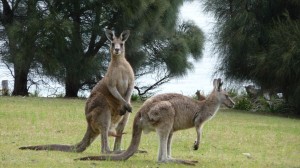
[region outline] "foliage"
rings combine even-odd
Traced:
[[[140,100],[140,96],[137,94],[132,94],[131,99],[131,101],[135,102],[136,101]]]
[[[100,143],[98,138],[87,150],[81,153],[46,151],[25,151],[17,149],[21,146],[27,145],[50,144],[74,144],[81,140],[86,130],[86,122],[84,114],[84,110],[85,100],[77,99],[43,98],[29,97],[0,97],[0,125],[1,131],[0,146],[1,166],[7,168],[30,167],[123,167],[162,167],[182,167],[182,165],[169,163],[165,164],[157,163],[158,138],[154,132],[147,134],[142,134],[141,143],[139,149],[143,150],[147,150],[147,154],[135,154],[126,161],[115,162],[111,161],[73,161],[77,158],[93,155],[99,155],[100,151],[99,147]],[[250,113],[234,110],[220,110],[213,119],[208,122],[204,127],[201,145],[197,152],[192,149],[193,143],[196,137],[195,129],[190,129],[174,133],[173,138],[172,153],[175,158],[198,160],[197,166],[210,168],[221,167],[297,167],[299,164],[300,124],[299,119],[287,118]],[[132,124],[134,116],[142,104],[139,102],[132,102],[134,110],[125,129],[126,134],[123,135],[122,148],[126,149],[130,143],[132,131]],[[113,138],[109,138],[110,146],[113,142]],[[275,146],[279,150],[274,150]]]
[[[253,110],[254,106],[254,105],[251,99],[245,92],[239,93],[238,94],[238,90],[231,88],[230,90],[229,88],[228,95],[233,99],[234,99],[235,104],[234,109],[241,110],[243,110],[248,111]]]
[[[235,99],[236,103],[234,107],[235,109],[239,110],[243,110],[250,111],[253,107],[251,100],[248,100],[250,99],[246,97],[242,97],[240,98],[236,100]]]
[[[238,91],[235,89],[232,88],[227,91],[229,96],[230,97],[234,98],[234,97],[238,96]]]
[[[13,1],[2,0],[3,4],[7,6],[1,12],[1,24],[4,25],[8,44],[15,44],[7,46],[7,61],[12,63],[16,66],[22,60],[27,60],[26,65],[20,64],[20,68],[26,69],[20,76],[26,78],[19,82],[26,88],[24,92],[28,92],[26,86],[29,69],[39,67],[43,68],[39,72],[65,84],[66,92],[66,97],[72,97],[76,96],[79,89],[91,89],[95,83],[103,77],[107,68],[110,57],[107,40],[103,32],[104,28],[115,29],[117,36],[123,29],[131,29],[131,35],[129,39],[126,43],[126,56],[138,77],[150,73],[156,72],[163,78],[167,79],[163,83],[174,77],[185,75],[189,69],[193,68],[191,63],[188,58],[190,55],[195,59],[201,59],[204,39],[203,32],[191,22],[178,23],[178,18],[179,8],[185,0],[174,0],[162,1],[158,0],[150,1],[145,1],[139,0],[132,4],[130,0],[120,1],[115,0],[79,1],[80,0],[72,1],[67,0],[61,1],[18,1],[14,4]],[[20,20],[16,15],[25,11],[30,12],[34,14],[23,14]],[[12,18],[8,17],[6,10],[10,11]],[[20,56],[20,58],[11,61],[15,56]],[[161,70],[166,72],[163,74],[159,74]],[[15,51],[13,47],[21,49]]]
[[[261,86],[264,89],[268,89],[277,92],[282,92],[287,103],[295,107],[300,111],[300,106],[298,102],[300,101],[300,51],[300,44],[299,40],[300,34],[300,1],[286,0],[255,0],[251,1],[245,0],[232,0],[228,1],[212,0],[205,1],[206,10],[213,13],[217,20],[217,26],[215,34],[216,40],[216,48],[220,55],[220,64],[218,72],[223,74],[229,79],[241,81],[246,80],[250,80]]]
[[[1,6],[2,7],[0,16],[1,18],[1,26],[3,26],[5,31],[1,33],[2,45],[1,55],[5,61],[13,64],[14,70],[14,78],[15,80],[14,89],[12,93],[14,95],[28,95],[27,80],[28,82],[28,74],[31,68],[36,68],[36,62],[34,58],[39,54],[38,43],[36,43],[36,40],[40,34],[39,31],[42,26],[41,21],[42,16],[42,12],[35,8],[39,1],[11,1],[3,0]]]
[[[285,100],[276,96],[272,96],[271,95],[270,100],[266,100],[262,95],[257,97],[258,98],[251,97],[244,92],[243,91],[240,95],[235,91],[230,91],[229,94],[231,95],[235,95],[237,96],[232,96],[235,102],[235,104],[234,109],[248,111],[261,113],[265,113],[288,116],[293,116],[297,115],[297,112],[294,106],[291,106],[286,103]]]

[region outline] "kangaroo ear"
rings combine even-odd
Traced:
[[[214,78],[213,83],[214,90],[217,90],[218,86],[218,83],[216,82],[218,82],[216,78],[215,80]]]
[[[126,41],[128,38],[130,34],[130,30],[126,30],[122,32],[120,36],[122,41]]]
[[[114,32],[108,29],[105,29],[105,34],[108,39],[108,40],[113,41],[113,40],[115,37],[115,36]]]
[[[223,83],[219,77],[217,84],[218,84],[218,88],[217,88],[219,92],[223,89],[222,88]]]

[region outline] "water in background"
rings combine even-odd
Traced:
[[[179,79],[174,79],[167,83],[163,85],[158,89],[156,93],[168,93],[170,92],[181,93],[185,95],[194,95],[197,90],[202,90],[206,96],[212,89],[212,77],[216,63],[216,56],[213,55],[212,46],[212,39],[210,36],[212,32],[215,21],[213,17],[209,14],[202,12],[203,8],[199,1],[194,1],[190,3],[188,2],[183,5],[181,9],[181,20],[192,20],[201,28],[204,33],[206,37],[205,46],[203,53],[203,58],[196,62],[194,62],[194,70],[189,72],[188,75]],[[39,96],[47,97],[54,96],[53,94],[64,94],[64,87],[57,83],[50,82],[49,85],[45,86],[40,85],[38,86],[33,86],[29,88],[29,92],[32,93],[37,92]],[[4,80],[8,80],[9,84],[10,92],[13,88],[13,84],[14,80],[11,73],[0,60],[0,81]],[[140,78],[135,82],[139,83],[143,83],[143,85],[149,84],[154,80],[151,80],[151,75]],[[90,94],[87,92],[81,92],[79,96],[87,96]]]

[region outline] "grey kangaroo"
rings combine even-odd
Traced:
[[[110,47],[111,59],[107,72],[103,79],[96,84],[87,100],[85,108],[85,112],[87,123],[87,129],[82,141],[75,145],[61,145],[57,144],[33,146],[21,147],[19,149],[42,150],[52,150],[70,152],[82,152],[90,145],[99,134],[101,135],[101,153],[111,153],[108,143],[108,135],[115,136],[114,151],[119,151],[120,149],[121,140],[124,128],[127,122],[129,115],[130,114],[125,112],[131,112],[132,108],[130,104],[130,100],[134,85],[134,73],[130,65],[125,58],[125,42],[128,38],[130,33],[129,30],[123,31],[119,37],[116,37],[113,31],[106,29],[105,33],[108,39],[111,43]]]
[[[147,133],[151,131],[156,131],[159,137],[160,142],[158,156],[158,162],[172,162],[190,165],[195,165],[196,161],[192,161],[177,159],[171,157],[171,145],[173,132],[194,127],[196,128],[197,134],[197,139],[194,145],[194,149],[197,150],[199,146],[203,127],[205,122],[211,119],[217,112],[221,104],[223,104],[230,108],[234,107],[234,103],[225,90],[222,90],[222,84],[221,79],[214,79],[213,84],[214,88],[210,95],[204,100],[200,101],[178,94],[174,94],[174,93],[157,95],[145,101],[143,105],[136,115],[133,122],[132,139],[129,147],[125,152],[115,155],[90,156],[77,159],[75,160],[126,160],[132,156],[137,150],[139,145],[142,132]]]

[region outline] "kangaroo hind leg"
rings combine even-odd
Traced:
[[[111,113],[109,109],[107,108],[104,108],[100,109],[94,109],[97,110],[94,114],[93,118],[91,122],[92,127],[95,132],[99,132],[101,137],[101,153],[106,154],[111,153],[111,151],[109,147],[108,139],[110,126],[111,122]]]
[[[120,152],[121,151],[121,147],[122,139],[123,132],[128,121],[130,113],[129,115],[129,113],[125,113],[125,114],[122,119],[118,124],[116,128],[116,132],[117,136],[115,138],[114,146],[113,150],[116,152]]]
[[[171,157],[171,149],[172,137],[173,133],[172,131],[175,119],[175,113],[176,113],[171,103],[167,101],[163,101],[152,107],[152,109],[148,112],[150,120],[152,119],[153,126],[157,127],[156,128],[157,133],[159,137],[160,143],[159,149],[158,162],[166,163],[167,162],[171,162],[189,165],[196,165],[194,164],[198,161],[192,161],[177,159]]]

